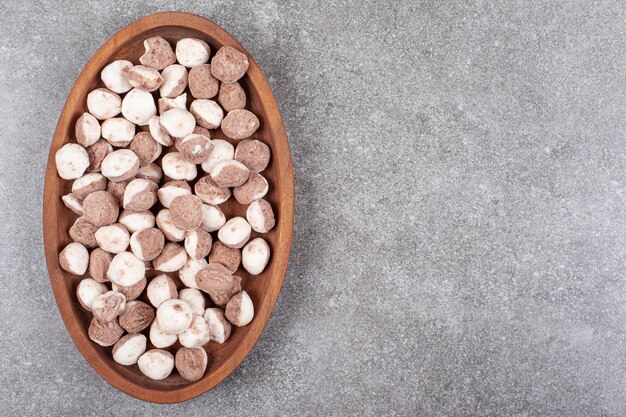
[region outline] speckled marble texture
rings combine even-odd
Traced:
[[[330,1],[92,2],[3,0],[0,18],[0,139],[3,145],[0,161],[1,234],[0,257],[0,415],[238,416],[380,416],[626,416],[626,76],[626,3],[619,1],[506,2],[410,1]],[[144,15],[163,10],[186,10],[211,18],[239,39],[262,67],[274,91],[290,137],[297,184],[296,226],[290,267],[273,316],[253,352],[228,380],[207,394],[183,404],[164,406],[141,402],[115,390],[94,373],[71,342],[53,300],[43,257],[41,215],[43,175],[51,136],[66,97],[81,68],[105,40],[121,27]]]

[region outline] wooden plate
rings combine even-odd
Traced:
[[[236,273],[244,279],[242,285],[254,302],[256,316],[249,325],[239,328],[233,327],[232,335],[223,345],[211,341],[206,347],[209,357],[209,365],[203,379],[193,383],[183,380],[175,371],[163,381],[153,381],[142,375],[136,364],[129,367],[119,365],[112,360],[111,348],[104,348],[92,342],[86,334],[92,314],[81,308],[75,294],[78,283],[84,278],[70,274],[60,269],[57,255],[65,245],[71,242],[68,232],[77,216],[63,205],[61,196],[71,191],[71,181],[63,180],[57,175],[54,154],[66,142],[74,141],[74,125],[76,120],[86,109],[86,99],[88,92],[103,85],[99,76],[103,67],[115,59],[126,59],[136,63],[144,51],[143,40],[152,36],[162,36],[173,44],[183,37],[193,37],[203,39],[211,46],[212,54],[221,46],[228,45],[246,53],[245,49],[228,33],[210,20],[188,13],[160,13],[145,17],[123,28],[105,43],[89,61],[74,84],[61,114],[51,145],[45,179],[43,217],[45,254],[51,283],[61,315],[74,342],[89,364],[109,383],[123,392],[146,401],[162,403],[173,403],[188,400],[214,387],[228,376],[244,359],[259,338],[270,315],[282,285],[287,266],[292,236],[294,209],[294,175],[288,141],[281,117],[269,85],[255,61],[249,56],[250,65],[246,76],[240,81],[248,96],[247,108],[259,117],[262,125],[252,137],[262,140],[270,146],[272,153],[271,165],[262,173],[269,180],[270,190],[265,198],[273,207],[276,217],[276,227],[264,236],[273,251],[269,263],[262,275],[251,277],[242,268]],[[220,206],[227,216],[245,215],[245,208],[232,199]],[[212,138],[225,138],[218,129]],[[148,278],[155,275],[153,271],[149,271]]]

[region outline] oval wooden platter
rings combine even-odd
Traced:
[[[56,151],[66,143],[74,141],[74,125],[76,120],[86,109],[86,97],[91,90],[103,86],[99,76],[103,67],[116,59],[127,59],[138,65],[138,58],[144,53],[143,40],[152,36],[161,36],[174,45],[177,40],[186,37],[201,38],[210,45],[212,54],[221,46],[229,45],[247,54],[244,48],[228,33],[210,20],[192,14],[173,12],[147,16],[123,28],[105,43],[88,62],[76,81],[66,101],[51,144],[45,179],[43,217],[45,252],[50,280],[62,318],[74,342],[87,361],[105,380],[118,389],[139,399],[161,403],[172,403],[184,401],[199,395],[220,383],[241,363],[259,338],[268,320],[284,280],[291,244],[294,213],[294,180],[292,162],[286,132],[276,103],[270,88],[258,65],[248,54],[250,64],[247,74],[240,82],[246,92],[248,100],[246,108],[256,114],[260,120],[260,127],[252,137],[263,141],[270,146],[272,153],[270,165],[263,173],[270,185],[270,190],[265,198],[273,207],[276,218],[276,227],[263,237],[268,241],[272,251],[270,262],[263,273],[255,277],[249,275],[241,267],[236,274],[243,278],[242,286],[249,294],[255,306],[255,317],[249,325],[239,328],[233,326],[232,336],[223,344],[211,342],[205,346],[209,356],[209,365],[203,379],[193,383],[183,380],[175,371],[163,381],[153,381],[143,375],[136,366],[122,366],[113,361],[110,347],[104,348],[92,342],[86,334],[92,314],[81,308],[76,297],[76,288],[82,277],[66,273],[59,267],[58,254],[65,245],[71,242],[68,232],[77,216],[63,205],[61,196],[70,192],[72,182],[63,180],[57,175],[54,156]],[[220,206],[228,218],[237,215],[245,215],[245,208],[232,198]],[[212,138],[225,138],[220,131],[212,131]],[[148,278],[156,275],[154,271],[147,271]],[[175,273],[170,275],[181,285]]]

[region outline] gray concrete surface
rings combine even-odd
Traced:
[[[0,162],[1,234],[0,257],[0,415],[246,416],[257,415],[610,416],[626,415],[626,340],[625,336],[626,186],[626,3],[618,1],[511,2],[369,1],[213,2],[137,1],[92,2],[3,0],[0,17],[0,136],[3,146]],[[289,132],[297,182],[297,221],[290,267],[275,312],[254,351],[228,380],[210,392],[184,404],[165,406],[143,403],[113,389],[92,371],[70,340],[55,306],[44,265],[41,219],[43,175],[50,138],[70,87],[86,61],[115,30],[148,13],[174,9],[194,12],[215,20],[243,43],[268,76]]]

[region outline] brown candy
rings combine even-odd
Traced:
[[[196,134],[203,135],[209,138],[210,138],[210,132],[209,130],[205,128],[200,126],[196,126],[194,129],[193,133]]]
[[[89,264],[88,271],[90,276],[96,281],[101,283],[109,281],[106,275],[107,271],[112,260],[114,256],[100,248],[96,248],[90,253],[89,260]]]
[[[197,229],[192,231],[187,232],[184,243],[184,247],[191,258],[197,260],[202,259],[209,255],[212,245],[212,239],[211,235],[207,232],[201,229]]]
[[[164,247],[165,241],[164,234],[158,229],[152,228],[133,233],[130,240],[130,245],[133,252],[139,259],[146,261],[152,261],[159,255]]]
[[[199,289],[209,294],[214,303],[221,306],[226,305],[233,295],[241,291],[241,278],[237,276],[233,276],[223,265],[215,263],[211,263],[196,274],[196,281]]]
[[[229,46],[224,46],[218,50],[212,59],[211,64],[211,72],[214,77],[225,83],[233,83],[239,80],[246,72],[249,66],[248,59],[246,55],[234,48]]]
[[[112,224],[116,221],[119,213],[119,204],[115,197],[106,191],[97,191],[88,195],[83,202],[83,215],[86,220],[93,225],[98,227]]]
[[[266,179],[257,173],[251,173],[247,182],[240,186],[234,188],[233,193],[234,196],[239,203],[244,205],[248,205],[257,200],[263,198],[268,191],[269,187]]]
[[[246,166],[235,160],[227,160],[217,164],[211,171],[210,175],[213,180],[218,186],[223,188],[232,187],[236,187],[244,184],[248,179],[250,173]]]
[[[110,181],[108,182],[106,191],[112,195],[116,198],[120,206],[124,205],[123,204],[123,200],[124,194],[126,187],[133,179],[132,178],[127,180],[118,182]]]
[[[202,201],[197,196],[191,195],[183,195],[173,199],[170,205],[170,215],[172,223],[178,228],[182,230],[193,230],[199,227],[202,223]]]
[[[94,317],[91,322],[88,331],[89,338],[93,341],[101,346],[111,346],[117,342],[123,334],[124,330],[118,323],[117,319],[107,322],[102,322]]]
[[[231,195],[230,189],[226,187],[219,187],[208,174],[197,181],[194,187],[194,192],[205,204],[218,205],[226,201]]]
[[[188,135],[181,139],[177,139],[175,142],[175,146],[185,160],[194,164],[200,164],[209,156],[213,148],[213,145],[210,140],[209,136],[191,133],[193,134]]]
[[[155,161],[160,156],[162,148],[160,144],[155,140],[149,132],[144,131],[136,134],[130,144],[130,148],[137,156],[139,160],[139,166],[144,167]]]
[[[137,299],[145,289],[147,284],[147,280],[145,277],[135,284],[130,286],[121,286],[117,284],[113,283],[112,286],[113,290],[122,293],[125,297],[127,301],[131,301]]]
[[[189,381],[196,381],[202,378],[206,369],[208,362],[207,352],[202,348],[189,348],[183,347],[176,352],[175,359],[175,366],[181,377]]]
[[[259,119],[250,111],[243,109],[236,109],[229,112],[224,118],[221,123],[222,132],[228,137],[232,139],[239,140],[248,138],[257,130],[260,125]]]
[[[101,167],[102,161],[113,151],[113,147],[106,140],[102,139],[98,139],[94,144],[86,148],[87,153],[89,158],[90,165],[87,169],[88,172],[101,172]]]
[[[240,249],[235,248],[231,248],[225,245],[221,241],[216,241],[212,246],[211,251],[209,255],[209,263],[218,263],[224,266],[231,274],[236,272],[241,262],[241,253]]]
[[[211,98],[218,94],[219,86],[219,80],[214,77],[211,73],[211,64],[201,64],[190,69],[188,76],[188,83],[192,96],[196,98]]]
[[[155,315],[154,309],[149,305],[140,301],[131,301],[126,303],[126,307],[120,316],[119,321],[120,326],[129,333],[137,333],[148,327],[154,319]]]
[[[82,200],[89,194],[96,191],[101,191],[106,189],[107,183],[107,179],[99,173],[89,173],[84,175],[80,178],[76,179],[72,185],[72,193],[77,199]]]
[[[246,139],[248,140],[243,140],[237,144],[235,151],[234,159],[244,164],[251,172],[258,173],[266,169],[267,165],[269,164],[271,153],[270,149],[268,145],[258,140],[254,140]]]
[[[179,270],[183,267],[187,260],[187,252],[183,247],[175,243],[168,242],[164,247],[158,257],[153,260],[153,266],[155,270],[166,272],[174,272]]]
[[[153,37],[145,40],[144,43],[145,51],[144,55],[139,58],[140,63],[145,66],[161,70],[172,64],[176,61],[176,56],[170,44],[166,40],[161,37]]]
[[[75,241],[82,244],[88,248],[94,248],[98,246],[95,237],[95,233],[98,229],[98,227],[93,225],[87,221],[84,217],[79,217],[74,223],[70,229],[69,232],[70,237]]]
[[[125,187],[122,206],[127,210],[138,211],[145,211],[150,209],[157,201],[157,195],[158,185],[152,181],[145,179],[137,178],[139,179],[134,179]]]
[[[237,81],[233,83],[222,83],[220,87],[217,102],[223,107],[225,111],[229,112],[236,109],[241,109],[245,108],[246,102],[246,96],[245,92],[241,86]]]

